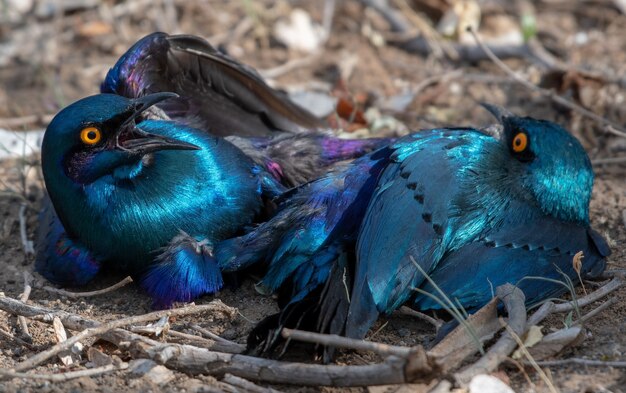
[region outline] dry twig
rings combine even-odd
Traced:
[[[224,382],[241,389],[246,392],[253,393],[281,393],[281,391],[271,388],[267,388],[259,386],[245,379],[235,376],[231,374],[226,374],[222,380]]]
[[[128,367],[128,363],[122,363],[119,365],[106,365],[106,366],[82,370],[56,374],[42,374],[18,372],[10,370],[0,369],[0,379],[5,379],[18,378],[40,380],[45,380],[53,382],[63,382],[78,378],[96,376],[127,369]]]
[[[32,285],[33,277],[29,272],[25,271],[23,272],[24,282],[24,289],[19,299],[23,302],[27,302],[29,298],[30,294],[32,290]],[[17,318],[20,328],[22,332],[22,336],[29,342],[32,342],[32,337],[30,334],[26,318],[23,316],[18,316]]]
[[[598,115],[591,111],[557,94],[553,91],[542,88],[529,81],[517,73],[496,56],[471,27],[466,30],[471,33],[479,46],[489,58],[495,64],[508,75],[517,82],[530,90],[537,92],[546,97],[563,106],[597,122],[605,126],[609,126],[618,131],[626,134],[626,130],[610,120]]]
[[[586,296],[579,298],[575,303],[570,301],[565,303],[559,304],[554,305],[554,312],[562,313],[563,312],[568,312],[572,310],[576,307],[582,307],[590,304],[601,299],[624,285],[623,278],[617,276],[608,283]]]
[[[419,352],[423,352],[425,357],[425,352],[421,346],[411,347],[396,346],[362,340],[354,339],[337,335],[323,334],[293,329],[283,328],[281,333],[283,338],[334,347],[370,351],[385,356],[396,356],[402,358],[408,358]]]
[[[28,239],[28,235],[27,233],[25,212],[27,207],[27,205],[24,201],[20,206],[19,212],[20,234],[21,239],[23,248],[26,255],[35,255],[35,250],[32,241]]]
[[[622,368],[626,368],[626,361],[605,361],[588,359],[578,358],[571,358],[567,359],[558,360],[542,361],[537,361],[537,364],[541,366],[562,366],[576,364],[587,366],[609,367]]]
[[[54,288],[49,286],[43,286],[39,288],[48,292],[71,298],[76,298],[91,297],[100,295],[108,293],[116,290],[129,284],[133,282],[132,277],[128,276],[121,281],[109,287],[94,291],[84,292],[72,292],[61,289]]]
[[[208,339],[201,337],[172,330],[167,331],[167,336],[193,341],[200,344],[200,346],[204,348],[236,354],[245,352],[246,346],[241,344],[240,344],[226,340],[217,342],[211,339]]]
[[[4,118],[0,119],[0,128],[7,128],[7,129],[24,127],[27,125],[31,125],[36,124],[41,125],[45,125],[49,123],[55,115],[53,114],[49,114],[45,115],[31,115],[19,117],[8,118]]]
[[[427,322],[434,326],[437,332],[443,324],[443,321],[434,318],[430,316],[412,309],[406,306],[402,306],[398,311],[398,314],[414,317]]]
[[[474,376],[480,374],[489,373],[497,368],[502,361],[508,357],[510,353],[514,350],[517,344],[511,334],[507,332],[500,337],[499,339],[481,359],[476,362],[455,375],[455,379],[463,385],[469,383]],[[497,288],[496,293],[504,304],[509,316],[508,324],[514,333],[520,336],[524,335],[526,330],[526,320],[525,297],[522,291],[518,288],[510,284],[506,284]]]
[[[388,357],[383,363],[359,366],[329,365],[323,365],[278,361],[243,355],[226,354],[188,345],[170,344],[164,344],[153,346],[138,342],[130,342],[128,348],[133,356],[139,358],[149,358],[172,369],[179,370],[192,375],[207,374],[220,378],[229,373],[242,378],[273,383],[294,384],[304,386],[332,386],[336,387],[355,386],[363,386],[387,384],[398,384],[419,376],[432,375],[432,369],[426,364],[415,364],[411,374],[407,372],[407,361],[396,357]]]
[[[114,329],[133,324],[161,319],[164,316],[181,316],[206,312],[224,312],[231,315],[235,312],[233,309],[225,305],[220,300],[215,300],[210,303],[205,305],[194,305],[176,309],[152,312],[144,315],[129,317],[103,323],[96,327],[91,327],[84,330],[65,341],[62,342],[45,351],[39,353],[18,364],[13,368],[17,371],[24,371],[35,367],[61,352],[69,349],[76,343],[82,340],[109,332]]]

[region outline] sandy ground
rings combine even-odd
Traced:
[[[135,7],[122,14],[106,13],[121,4],[104,1],[99,7],[65,12],[53,18],[30,16],[0,26],[0,44],[18,40],[23,31],[33,30],[29,41],[35,49],[25,46],[6,64],[0,66],[0,120],[29,115],[49,115],[76,99],[97,92],[99,81],[121,53],[139,37],[156,30],[191,33],[210,38],[214,44],[222,44],[233,56],[264,70],[307,55],[278,44],[271,34],[271,26],[297,6],[305,7],[318,22],[322,11],[305,2],[264,1],[248,7],[248,2],[199,1],[195,2],[165,2],[149,7],[140,2],[120,3]],[[404,89],[418,87],[422,81],[461,69],[461,76],[453,79],[443,78],[421,89],[409,106],[392,115],[412,129],[446,125],[486,125],[491,119],[476,103],[481,100],[503,105],[513,111],[559,122],[580,138],[593,160],[621,156],[626,148],[625,139],[606,134],[601,126],[511,82],[491,61],[471,63],[409,53],[392,45],[374,46],[370,29],[382,36],[388,28],[379,16],[352,0],[338,4],[331,36],[320,56],[280,76],[273,81],[279,88],[311,88],[312,84],[301,81],[328,82],[338,68],[354,67],[345,82],[353,95],[369,95],[371,100],[399,95]],[[608,1],[574,3],[546,1],[534,3],[539,39],[548,49],[576,71],[566,74],[550,72],[526,58],[507,60],[507,64],[534,82],[540,83],[621,124],[626,124],[625,89],[610,79],[625,74],[626,40],[626,17]],[[0,162],[0,291],[17,298],[23,289],[23,271],[32,271],[33,257],[24,255],[19,232],[19,209],[24,203],[29,237],[34,238],[42,186],[37,168],[38,157],[17,157]],[[626,209],[625,166],[617,165],[595,165],[597,175],[591,207],[591,224],[607,238],[614,254],[609,258],[609,268],[626,268],[624,213]],[[178,372],[169,384],[159,387],[149,380],[120,372],[114,374],[54,384],[23,379],[0,383],[0,392],[163,391],[210,391],[217,389],[212,376],[191,377]],[[246,278],[237,290],[227,289],[216,297],[239,309],[241,315],[231,320],[203,314],[173,321],[174,329],[191,321],[234,341],[243,343],[254,322],[277,309],[272,299],[254,291],[254,278]],[[103,321],[150,312],[150,300],[137,285],[130,285],[105,296],[79,300],[63,298],[35,288],[30,297],[33,304],[65,310]],[[558,358],[579,357],[603,360],[626,360],[626,290],[615,294],[618,302],[586,324],[586,341],[562,353]],[[626,371],[604,367],[567,366],[547,368],[558,388],[564,392],[626,392]],[[426,343],[433,339],[433,328],[405,317],[393,317],[377,324],[376,341],[404,345]],[[34,339],[33,351],[0,339],[0,367],[7,369],[55,342],[50,326],[34,322],[29,325]],[[515,368],[503,367],[498,375],[520,391],[546,391],[546,386],[532,370],[526,370],[533,385]],[[483,24],[499,15],[515,16],[515,7],[487,1],[483,11]],[[341,364],[363,364],[377,359],[369,355],[345,353],[337,361]],[[100,276],[83,290],[95,290],[115,283],[122,277]],[[18,334],[16,318],[0,312],[0,328]],[[365,389],[298,388],[281,386],[276,388],[291,391],[361,391]],[[96,347],[125,361],[129,355],[101,342]],[[55,360],[36,369],[40,372],[57,372],[65,369]],[[543,331],[563,327],[563,321],[552,317]],[[46,124],[13,125],[16,131],[42,127]],[[198,304],[208,303],[213,297],[199,298]],[[496,35],[501,31],[492,27],[491,33]]]

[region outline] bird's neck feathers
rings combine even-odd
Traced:
[[[585,225],[589,225],[589,208],[594,176],[587,157],[571,157],[555,154],[553,155],[537,157],[533,163],[529,164],[529,170],[524,176],[523,185],[533,194],[544,213],[561,220],[574,222]],[[580,160],[582,165],[572,165],[572,160]]]

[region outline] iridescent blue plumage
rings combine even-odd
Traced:
[[[175,301],[189,301],[203,293],[216,292],[221,286],[221,277],[212,257],[211,248],[216,242],[231,237],[253,222],[264,207],[266,199],[274,197],[284,189],[232,143],[198,130],[167,121],[142,120],[142,115],[152,104],[174,96],[168,92],[131,100],[116,95],[97,95],[80,100],[61,111],[50,124],[45,134],[42,149],[42,167],[48,193],[68,238],[80,248],[88,250],[102,264],[145,278],[144,285],[159,305],[168,305]],[[43,252],[38,258],[38,270],[54,281],[72,285],[83,283],[85,273],[79,268],[76,274],[70,274],[72,261],[51,258]],[[189,235],[181,241],[181,231]]]
[[[603,239],[589,227],[588,209],[594,176],[589,160],[580,143],[559,125],[545,121],[518,117],[489,106],[502,122],[503,131],[499,139],[475,129],[439,129],[420,132],[401,139],[391,146],[366,156],[318,181],[305,186],[284,202],[281,213],[254,232],[218,245],[217,258],[226,270],[261,261],[269,262],[269,269],[263,281],[272,291],[279,288],[285,297],[282,314],[263,323],[251,337],[252,345],[269,339],[266,330],[284,324],[298,324],[307,319],[293,310],[320,316],[308,328],[362,338],[379,314],[388,314],[407,301],[423,310],[441,307],[428,297],[414,292],[414,286],[436,294],[416,265],[429,274],[444,292],[469,311],[484,305],[492,296],[491,288],[507,282],[518,285],[525,291],[528,304],[565,292],[565,286],[527,278],[535,276],[564,280],[560,272],[577,281],[572,262],[575,252],[584,251],[581,276],[594,276],[603,271],[609,250]],[[293,223],[281,228],[282,216],[299,217]],[[343,198],[347,190],[359,196],[355,200]],[[295,303],[304,304],[307,297],[314,299],[304,308]]]

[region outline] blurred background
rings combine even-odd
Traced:
[[[593,155],[613,156],[621,152],[624,140],[610,137],[604,125],[554,103],[546,96],[519,85],[489,59],[466,28],[472,26],[491,49],[522,77],[556,94],[561,95],[618,124],[626,124],[624,97],[626,82],[626,0],[571,1],[567,0],[518,1],[470,0],[334,0],[305,1],[202,0],[112,1],[102,0],[0,0],[0,128],[14,130],[43,128],[54,113],[74,100],[97,92],[102,77],[131,44],[148,33],[159,31],[199,35],[237,59],[254,66],[275,87],[288,91],[294,98],[322,116],[330,116],[333,109],[339,109],[335,125],[350,133],[402,133],[409,129],[427,128],[442,125],[480,125],[491,120],[475,103],[481,100],[503,105],[516,112],[556,120],[576,134]]]

